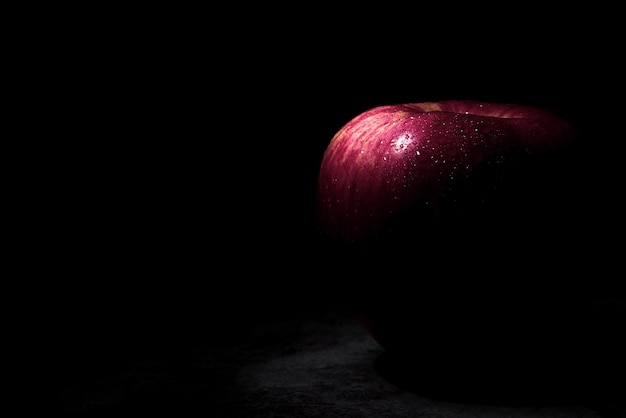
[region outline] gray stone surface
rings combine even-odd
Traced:
[[[385,353],[350,313],[332,309],[308,315],[300,315],[284,320],[276,318],[249,326],[244,332],[222,329],[209,339],[178,350],[133,357],[124,367],[70,383],[63,384],[54,389],[55,411],[71,416],[115,416],[122,413],[167,413],[173,416],[201,413],[211,417],[340,417],[513,418],[590,418],[626,416],[626,408],[622,405],[607,403],[590,404],[582,399],[550,404],[498,404],[463,402],[433,398],[398,386],[387,379],[377,366]]]

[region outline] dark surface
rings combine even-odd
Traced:
[[[19,181],[20,235],[20,310],[29,326],[21,326],[37,364],[35,374],[27,377],[42,389],[50,410],[69,414],[116,415],[126,412],[206,412],[213,416],[373,416],[465,417],[479,409],[478,417],[618,417],[613,401],[570,401],[548,406],[476,405],[432,398],[397,376],[395,364],[345,313],[360,279],[342,268],[350,264],[321,244],[315,226],[315,182],[324,149],[336,131],[354,115],[379,104],[465,98],[539,105],[556,111],[580,127],[572,189],[580,193],[570,214],[574,253],[553,253],[566,269],[558,271],[564,285],[602,295],[619,294],[624,210],[622,197],[621,106],[610,104],[624,96],[620,55],[602,52],[620,50],[609,21],[592,34],[582,29],[592,18],[588,9],[567,17],[532,13],[517,27],[509,13],[483,20],[458,11],[462,21],[435,18],[449,13],[378,10],[370,19],[312,10],[308,25],[297,17],[264,19],[250,6],[236,12],[232,24],[214,25],[219,14],[165,11],[117,12],[109,18],[67,22],[37,41],[39,62],[32,77],[39,116],[32,119]],[[407,265],[409,281],[435,276],[432,265]],[[535,279],[545,273],[538,264],[526,267]],[[507,48],[495,47],[495,38],[505,40]]]
[[[504,375],[490,391],[481,393],[475,386],[484,380],[480,373],[464,377],[463,390],[453,390],[460,376],[453,373],[443,374],[444,368],[425,357],[419,363],[394,358],[380,348],[349,311],[327,308],[286,319],[269,320],[250,327],[245,332],[226,330],[168,352],[142,353],[98,372],[85,375],[78,381],[62,381],[62,375],[53,376],[58,386],[49,388],[53,401],[51,412],[72,416],[112,416],[129,413],[163,413],[175,415],[204,414],[214,417],[367,417],[371,416],[400,417],[414,416],[447,417],[592,418],[625,416],[626,406],[605,393],[592,396],[576,387],[566,387],[554,383],[538,397],[537,387],[545,383],[543,373],[537,373],[534,380],[521,380],[515,375]],[[580,365],[572,364],[572,376]],[[597,385],[613,386],[606,382],[596,382]]]

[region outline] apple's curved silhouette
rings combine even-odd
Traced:
[[[577,203],[581,197],[577,182],[581,172],[574,148],[578,132],[575,124],[551,111],[531,106],[463,100],[378,106],[361,113],[344,125],[331,140],[322,158],[317,185],[317,207],[320,232],[335,258],[334,274],[337,291],[344,292],[366,329],[388,352],[439,367],[469,373],[492,372],[492,376],[529,374],[550,368],[561,377],[571,363],[580,360],[589,346],[580,342],[591,328],[593,294],[576,272],[584,256]]]

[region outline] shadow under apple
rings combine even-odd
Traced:
[[[626,299],[617,298],[597,302],[561,317],[561,322],[557,324],[557,315],[544,311],[534,317],[514,316],[510,311],[502,314],[502,321],[492,320],[477,326],[470,323],[482,319],[475,313],[459,318],[423,313],[423,321],[417,320],[416,310],[385,308],[385,312],[368,312],[360,317],[364,326],[386,350],[375,360],[374,369],[384,379],[405,390],[437,400],[470,404],[532,406],[624,404],[626,389],[623,377],[626,372],[626,365],[623,354],[626,350],[626,345],[620,335],[620,326],[626,318]]]

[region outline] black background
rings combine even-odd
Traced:
[[[223,12],[139,13],[98,22],[88,19],[58,38],[41,40],[43,74],[41,107],[47,115],[38,125],[45,134],[32,150],[35,169],[27,213],[33,230],[27,240],[32,252],[25,265],[32,274],[32,313],[41,329],[36,334],[45,345],[44,361],[51,370],[51,384],[73,382],[147,353],[180,349],[227,331],[246,329],[268,319],[292,317],[342,302],[333,271],[315,230],[315,188],[317,172],[325,148],[334,133],[353,116],[376,105],[467,98],[544,106],[573,121],[580,128],[579,151],[580,212],[587,215],[571,226],[590,233],[585,275],[604,280],[620,268],[622,221],[620,153],[623,119],[619,112],[623,83],[613,26],[608,23],[592,34],[585,29],[593,18],[582,13],[551,16],[541,13],[504,12],[489,18],[459,10],[450,18],[431,11],[380,10],[370,17],[309,10],[284,11],[286,18],[278,18],[274,10],[251,10],[247,7],[219,25]]]

